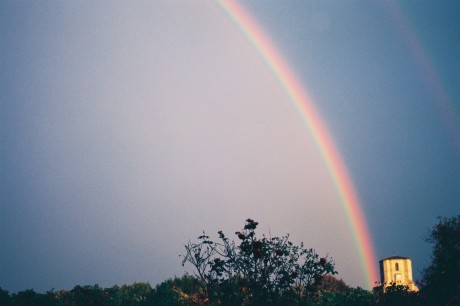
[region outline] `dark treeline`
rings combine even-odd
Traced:
[[[103,288],[98,285],[75,286],[72,290],[52,290],[45,293],[38,293],[31,289],[12,294],[0,288],[0,306],[124,306],[163,305],[168,306],[191,305],[218,305],[239,306],[260,305],[361,306],[394,306],[398,305],[415,306],[451,306],[460,305],[460,215],[450,218],[441,218],[428,234],[426,241],[433,245],[432,263],[424,270],[422,279],[418,281],[419,292],[410,291],[408,286],[392,283],[383,290],[382,284],[371,291],[360,288],[351,288],[335,276],[334,262],[326,257],[320,257],[313,250],[294,245],[288,240],[288,236],[271,238],[257,237],[255,230],[258,223],[248,218],[243,231],[235,233],[240,240],[236,243],[227,238],[223,233],[219,231],[219,241],[213,241],[204,234],[198,238],[198,242],[187,244],[183,263],[191,263],[196,269],[196,276],[186,275],[167,280],[152,288],[150,284],[141,282],[127,285]]]
[[[155,290],[147,283],[135,283],[131,285],[115,286],[108,288],[103,288],[98,285],[86,285],[82,286],[78,285],[71,290],[54,290],[43,293],[38,293],[31,289],[11,294],[0,288],[0,306],[30,306],[34,305],[41,306],[53,306],[70,305],[74,306],[95,305],[152,305]]]
[[[11,294],[0,288],[0,306],[7,306],[134,306],[161,305],[170,306],[193,305],[216,305],[213,301],[207,298],[199,279],[193,276],[185,275],[181,277],[167,280],[153,288],[149,283],[135,283],[131,285],[115,286],[108,288],[103,288],[98,285],[75,286],[72,290],[49,291],[45,293],[38,293],[31,289]],[[326,276],[318,287],[317,293],[311,301],[304,305],[322,305],[326,306],[343,305],[369,306],[376,305],[419,305],[407,302],[417,297],[414,293],[410,293],[402,286],[394,286],[393,292],[384,294],[377,291],[372,292],[359,288],[351,288],[342,281],[332,276]],[[259,305],[252,303],[248,305]]]
[[[11,294],[0,288],[0,306],[146,306],[158,305],[171,306],[194,305],[225,305],[207,298],[199,279],[193,276],[185,275],[181,277],[167,280],[153,288],[149,283],[135,283],[131,285],[115,286],[108,288],[103,288],[98,285],[75,286],[72,290],[49,291],[45,293],[38,293],[31,289]],[[397,285],[393,285],[384,293],[380,290],[369,291],[361,288],[352,288],[333,276],[325,276],[317,286],[317,290],[309,301],[298,305],[330,306],[349,305],[359,306],[424,305],[421,301],[418,293],[408,291],[408,287]],[[266,302],[241,303],[240,305],[271,305]]]

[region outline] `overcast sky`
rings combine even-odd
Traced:
[[[69,289],[78,284],[99,284],[103,287],[145,281],[155,284],[185,272],[178,255],[184,253],[184,244],[205,230],[216,238],[218,229],[230,234],[240,229],[248,216],[260,222],[260,232],[279,236],[290,232],[292,239],[333,257],[340,277],[353,286],[366,286],[363,270],[346,216],[324,162],[306,127],[265,62],[220,6],[211,1],[6,1],[0,3],[0,287],[13,292],[30,288],[37,290]],[[267,33],[311,95],[344,160],[361,201],[378,259],[394,255],[412,257],[415,279],[429,262],[431,247],[423,240],[437,217],[460,214],[460,39],[460,4],[455,1],[250,1],[241,3]]]

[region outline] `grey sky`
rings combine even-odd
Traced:
[[[8,290],[70,288],[77,284],[113,285],[145,280],[154,284],[184,272],[179,259],[184,244],[205,230],[214,235],[220,228],[231,235],[250,216],[261,223],[261,231],[275,235],[290,233],[294,240],[334,257],[340,275],[348,284],[365,286],[362,269],[345,215],[316,146],[269,69],[224,12],[214,2],[123,2],[5,1],[0,4],[0,94],[1,98],[0,121],[0,195],[0,287]],[[346,162],[361,199],[378,258],[396,254],[412,258],[416,274],[429,262],[430,248],[422,239],[438,215],[448,216],[459,213],[460,185],[459,148],[454,138],[459,118],[459,24],[459,5],[454,2],[393,3],[414,31],[455,112],[448,123],[428,81],[390,6],[365,2],[294,1],[282,6],[279,2],[256,1],[244,4],[272,38],[310,92]]]

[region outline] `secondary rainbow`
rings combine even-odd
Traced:
[[[235,1],[227,0],[220,0],[219,4],[240,29],[252,44],[270,68],[282,87],[286,92],[312,136],[322,156],[339,195],[353,234],[357,249],[364,268],[363,271],[365,280],[371,288],[378,279],[376,267],[377,263],[372,242],[369,236],[369,231],[362,212],[360,203],[349,175],[340,155],[332,139],[314,106],[313,102],[304,88],[272,42],[249,13]]]
[[[440,77],[435,65],[423,46],[414,28],[414,25],[409,22],[409,19],[402,8],[400,3],[387,1],[388,2],[381,2],[385,10],[393,20],[394,24],[398,27],[398,32],[401,36],[407,48],[412,55],[412,59],[417,66],[426,85],[433,95],[433,99],[431,99],[439,111],[442,118],[441,123],[445,126],[456,146],[457,152],[460,152],[460,123],[457,111]]]

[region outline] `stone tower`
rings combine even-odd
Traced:
[[[411,259],[406,257],[396,256],[385,258],[379,261],[381,281],[384,289],[392,283],[409,286],[409,290],[414,291],[418,291],[418,289],[415,285],[412,278],[412,268]]]

